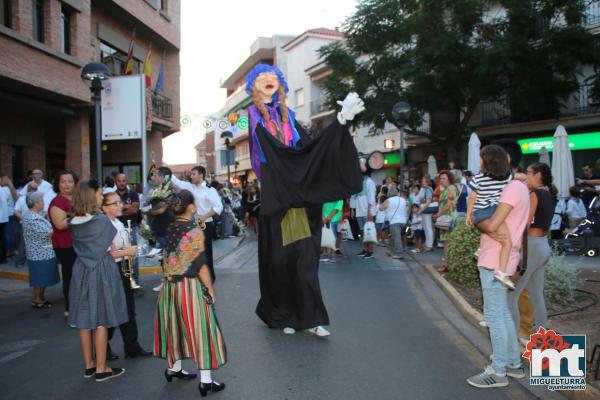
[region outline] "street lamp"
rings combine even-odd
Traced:
[[[394,120],[395,125],[399,128],[400,132],[400,145],[399,149],[400,155],[400,191],[404,190],[404,178],[403,173],[405,161],[405,157],[404,132],[404,127],[407,125],[410,112],[410,105],[404,101],[400,101],[395,104],[392,109],[392,116]]]
[[[231,156],[231,152],[232,146],[230,146],[230,142],[233,137],[233,135],[231,131],[225,131],[221,133],[220,137],[222,144],[224,144],[226,148],[226,152],[227,172],[228,181],[229,185],[231,183],[230,174],[230,167],[232,163]]]
[[[84,66],[81,72],[81,78],[86,81],[91,81],[90,91],[93,93],[91,98],[94,103],[95,111],[95,123],[96,145],[96,166],[98,179],[102,180],[102,153],[101,110],[101,91],[103,90],[102,81],[112,76],[111,72],[106,65],[98,62],[92,62]]]

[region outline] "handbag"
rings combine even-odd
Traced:
[[[365,223],[363,231],[363,242],[366,243],[375,243],[377,242],[377,238],[376,229],[374,222],[370,221],[369,221]]]
[[[321,239],[321,247],[324,248],[335,249],[335,236],[331,229],[325,225],[324,224],[322,228]]]
[[[353,236],[350,224],[348,219],[344,219],[341,223],[338,224],[338,232],[342,234],[342,239],[349,240],[354,240],[354,236]]]
[[[437,218],[437,219],[435,223],[435,227],[441,230],[448,230],[452,227],[453,221],[453,219],[451,215],[442,215]]]

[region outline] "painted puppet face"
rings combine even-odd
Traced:
[[[280,84],[278,78],[276,74],[271,72],[267,72],[259,74],[255,81],[255,85],[261,97],[264,102],[270,102],[274,94],[279,90]]]

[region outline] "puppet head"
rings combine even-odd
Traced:
[[[282,119],[282,123],[287,123],[289,118],[287,106],[285,100],[285,96],[289,89],[287,83],[281,70],[274,66],[263,64],[258,64],[249,73],[246,80],[246,91],[252,98],[254,105],[258,108],[266,123],[277,129],[271,120],[264,103],[270,103],[271,101],[278,102],[281,107]]]
[[[258,64],[249,73],[246,80],[246,90],[247,94],[254,97],[257,92],[264,104],[271,101],[284,100],[285,95],[289,90],[286,80],[281,70],[274,66],[265,64]]]

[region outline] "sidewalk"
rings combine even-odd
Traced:
[[[575,255],[568,255],[564,257],[568,264],[573,265],[577,265],[580,270],[600,271],[600,257],[591,257]],[[434,266],[442,265],[443,249],[437,247],[433,252],[416,253],[412,253],[409,249],[408,254],[421,264]]]
[[[9,291],[21,288],[27,288],[23,284],[15,281],[19,281],[27,283],[29,279],[29,273],[26,264],[18,268],[14,261],[14,256],[9,261],[0,265],[0,291]],[[213,255],[215,264],[221,259],[232,252],[236,248],[244,241],[244,237],[240,236],[232,238],[213,241]],[[161,272],[161,266],[158,260],[154,259],[146,259],[142,258],[140,261],[140,274],[145,275]]]

